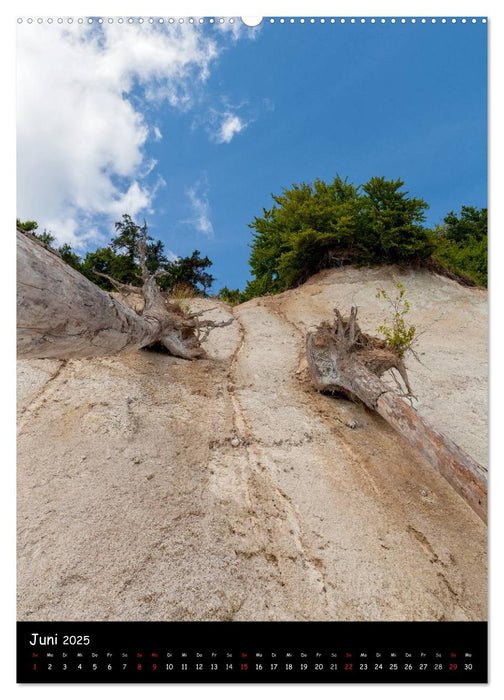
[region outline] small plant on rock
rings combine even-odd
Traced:
[[[404,319],[410,310],[410,304],[405,297],[405,289],[403,284],[399,281],[395,281],[395,286],[397,290],[395,297],[390,296],[384,289],[379,289],[376,298],[385,300],[391,306],[393,314],[391,320],[385,319],[382,325],[377,328],[377,332],[385,336],[388,347],[400,357],[402,358],[408,350],[412,350],[412,345],[414,341],[416,333],[416,329],[414,325],[408,325]]]

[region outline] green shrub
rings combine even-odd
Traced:
[[[226,285],[216,294],[217,298],[233,306],[241,303],[247,300],[244,295],[238,288],[234,289],[229,289]]]
[[[444,219],[443,225],[436,227],[432,234],[432,239],[435,245],[435,252],[433,256],[441,265],[457,275],[468,278],[478,285],[487,286],[488,280],[488,236],[487,209],[479,209],[463,206],[459,215],[450,212]]]
[[[424,220],[424,211],[428,206],[424,200],[410,197],[401,189],[404,183],[400,180],[387,180],[383,177],[372,178],[366,185],[357,187],[337,176],[331,184],[318,179],[312,184],[301,183],[283,191],[281,196],[272,196],[275,203],[271,210],[263,209],[263,217],[256,217],[250,226],[254,231],[250,264],[255,279],[248,283],[245,294],[250,298],[259,294],[279,292],[301,283],[314,273],[324,268],[352,263],[357,265],[370,264],[415,262],[429,257],[434,249],[433,241],[421,224]]]
[[[387,344],[391,350],[401,357],[410,349],[414,340],[416,332],[415,326],[406,324],[405,317],[410,310],[410,305],[405,296],[404,284],[396,280],[395,285],[397,292],[393,298],[383,289],[379,289],[376,298],[385,300],[389,304],[392,309],[392,318],[384,320],[383,324],[377,328],[377,332],[385,336]]]

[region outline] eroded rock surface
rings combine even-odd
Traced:
[[[316,394],[308,384],[303,360],[304,332],[332,314],[332,309],[358,304],[362,330],[373,333],[387,312],[374,297],[377,285],[392,288],[392,273],[403,279],[411,305],[411,320],[424,332],[417,345],[423,365],[410,361],[408,369],[421,413],[480,462],[486,464],[486,294],[427,273],[400,275],[396,269],[373,270],[337,270],[320,273],[301,288],[277,296],[254,300],[233,309],[213,300],[192,301],[192,308],[219,306],[210,316],[219,321],[234,313],[236,323],[213,332],[206,345],[209,359],[190,362],[147,350],[105,359],[19,362],[18,517],[18,620],[486,620],[486,527],[432,467],[380,419],[358,405]]]

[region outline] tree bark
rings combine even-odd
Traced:
[[[361,332],[356,322],[357,308],[352,308],[350,318],[343,318],[337,309],[335,324],[324,323],[315,331],[308,334],[306,342],[307,359],[313,385],[318,391],[338,392],[354,400],[358,400],[379,414],[425,456],[434,467],[466,501],[485,523],[487,518],[487,472],[453,442],[427,424],[423,418],[386,384],[380,378],[385,371],[394,367],[400,372],[407,389],[406,396],[411,394],[405,367],[401,358],[387,348],[384,342]]]
[[[98,287],[62,260],[58,253],[31,235],[17,229],[17,349],[19,358],[47,358],[62,359],[91,357],[115,354],[138,349],[159,341],[174,355],[188,359],[194,359],[205,354],[200,342],[211,328],[226,325],[231,322],[200,321],[197,314],[186,314],[172,305],[167,304],[155,282],[155,276],[145,274],[143,287],[130,289],[142,294],[146,300],[142,316]]]

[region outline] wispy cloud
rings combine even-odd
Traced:
[[[226,95],[221,95],[220,98],[221,107],[210,106],[205,110],[201,110],[199,114],[194,118],[192,125],[192,129],[202,128],[206,131],[211,141],[220,144],[226,144],[231,142],[235,136],[239,134],[255,120],[251,115],[252,110],[247,100],[233,105]]]
[[[265,97],[261,99],[256,98],[252,101],[245,98],[238,102],[234,102],[225,94],[221,94],[219,100],[220,106],[209,105],[206,109],[200,109],[199,114],[194,117],[192,124],[193,129],[203,128],[207,133],[210,140],[218,144],[228,144],[239,134],[267,113],[275,110],[275,105],[272,99]]]
[[[250,27],[244,24],[240,17],[232,17],[230,18],[224,18],[224,22],[220,22],[216,25],[221,32],[230,36],[235,41],[245,38],[252,40],[256,39],[261,31],[262,27],[261,25]]]
[[[153,129],[153,134],[156,141],[158,141],[162,139],[162,134],[159,128],[160,127],[154,126]]]
[[[215,136],[216,143],[229,143],[235,135],[241,132],[247,125],[238,115],[231,112],[227,112],[221,115],[221,122],[218,130]]]
[[[214,237],[214,231],[210,216],[210,207],[208,195],[209,189],[206,179],[203,181],[198,181],[191,187],[187,189],[187,193],[190,203],[192,211],[191,217],[183,222],[194,226],[198,232],[210,238]]]
[[[180,259],[180,256],[175,253],[171,250],[169,249],[165,249],[164,254],[168,259],[169,261],[174,262],[175,262]]]

